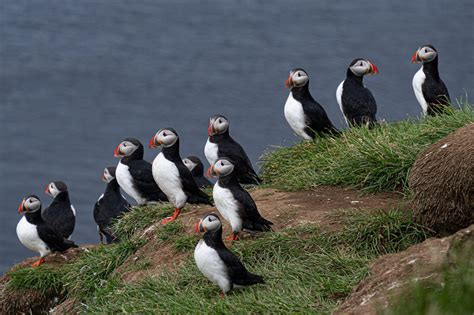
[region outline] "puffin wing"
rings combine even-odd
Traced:
[[[306,116],[306,123],[309,128],[306,128],[305,132],[312,136],[314,139],[315,133],[337,133],[338,131],[333,125],[329,119],[328,115],[320,104],[313,99],[305,100],[302,102],[303,110]]]
[[[149,200],[158,201],[167,201],[166,195],[162,192],[156,183],[153,177],[152,170],[152,164],[144,160],[136,160],[129,163],[129,172],[133,179],[135,184],[138,189],[146,194]]]
[[[188,197],[188,203],[200,204],[202,203],[212,205],[207,194],[202,191],[198,186],[191,172],[184,164],[181,159],[176,161],[175,160],[175,164],[178,169],[182,185],[184,191]]]
[[[267,231],[272,230],[270,226],[274,224],[273,223],[263,218],[259,212],[255,202],[249,193],[245,190],[239,185],[239,186],[232,189],[233,194],[235,198],[239,204],[239,213],[243,219],[243,227],[250,230],[257,231]]]
[[[217,249],[218,255],[224,263],[227,269],[230,278],[233,284],[242,285],[250,285],[260,283],[264,283],[263,277],[249,273],[235,254],[225,247]]]
[[[450,101],[450,97],[447,88],[442,80],[439,80],[439,82],[431,83],[430,85],[429,81],[425,80],[424,84],[422,86],[422,90],[423,96],[427,103],[432,106],[437,107],[445,105],[448,105]]]
[[[67,238],[71,235],[74,230],[75,224],[75,217],[72,211],[65,211],[65,209],[61,209],[62,205],[59,204],[54,200],[49,207],[43,210],[41,214],[42,217],[47,224],[63,238]]]
[[[344,115],[345,115],[349,123],[355,124],[357,125],[369,123],[376,122],[376,116],[377,107],[375,99],[369,89],[361,87],[363,89],[358,91],[358,93],[343,93],[341,101],[342,101]]]
[[[219,144],[218,151],[218,157],[227,157],[233,160],[236,164],[236,169],[237,167],[239,181],[248,184],[259,184],[260,179],[254,170],[251,162],[242,146],[234,140],[229,136],[226,140]],[[242,181],[243,178],[246,181]]]
[[[62,252],[72,247],[78,247],[75,243],[66,239],[61,236],[46,224],[42,224],[37,226],[37,231],[40,239],[44,241],[53,252],[58,251]]]

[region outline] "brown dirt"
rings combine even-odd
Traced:
[[[474,251],[474,225],[473,225],[449,237],[443,238],[432,238],[411,247],[404,251],[394,254],[385,255],[377,259],[370,267],[369,276],[360,283],[342,305],[333,314],[382,314],[405,293],[406,295],[415,283],[423,283],[427,285],[443,285],[443,273],[446,268],[454,268],[458,262],[463,260]]]
[[[413,206],[415,218],[425,226],[437,232],[441,235],[449,235],[474,223],[474,124],[471,123],[448,135],[419,154],[410,172],[409,181],[410,188],[413,192]]]
[[[368,195],[361,195],[360,191],[354,189],[337,187],[319,187],[309,191],[291,192],[284,192],[273,189],[256,189],[250,192],[262,216],[274,223],[273,230],[278,230],[303,224],[318,224],[324,228],[333,229],[339,226],[338,220],[327,215],[338,210],[349,209],[358,209],[366,211],[370,209],[390,209],[396,207],[402,207],[406,204],[399,193],[384,193]],[[157,222],[145,231],[141,237],[150,240],[133,255],[127,259],[123,265],[117,269],[117,274],[120,274],[122,279],[128,282],[138,281],[148,276],[160,274],[164,270],[172,270],[178,266],[193,253],[187,252],[179,252],[170,244],[157,243],[158,241],[154,232],[161,225]],[[183,214],[179,218],[185,229],[186,233],[192,234],[194,225],[204,214],[211,212],[219,213],[215,207],[205,206],[188,206]],[[255,233],[244,233],[240,236],[244,239],[258,237]],[[224,222],[224,234],[230,234],[231,230],[227,222]]]

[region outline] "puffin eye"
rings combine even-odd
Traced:
[[[301,77],[301,73],[299,71],[298,73],[298,77]]]

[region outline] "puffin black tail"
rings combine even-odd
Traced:
[[[211,201],[209,196],[205,193],[203,191],[199,190],[200,191],[196,194],[193,194],[189,196],[187,202],[191,203],[192,204],[202,204],[213,205]]]
[[[246,276],[241,279],[239,279],[240,281],[236,281],[234,282],[238,285],[253,285],[261,283],[265,283],[264,279],[262,276],[250,273],[251,272],[247,272]]]
[[[248,184],[257,185],[261,184],[262,181],[256,173],[249,173],[247,174],[243,174],[239,176],[238,177],[238,181],[242,184]]]
[[[61,244],[58,244],[53,248],[52,249],[53,252],[63,252],[69,249],[70,248],[77,248],[78,246],[73,241],[66,239],[65,238]]]
[[[244,221],[243,228],[251,231],[259,231],[263,232],[267,231],[271,231],[271,225],[273,225],[273,223],[272,222],[267,220],[262,217],[261,217],[256,221],[245,222]]]

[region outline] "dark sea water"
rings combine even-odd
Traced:
[[[420,66],[410,64],[411,55],[420,44],[431,43],[440,51],[440,72],[454,99],[474,93],[474,0],[442,1],[425,0],[411,1],[254,1],[249,1],[63,0],[1,0],[0,5],[0,201],[0,273],[12,264],[35,254],[24,248],[17,239],[15,229],[19,218],[17,207],[24,195],[34,193],[39,195],[46,207],[51,200],[42,191],[50,180],[63,180],[68,184],[72,201],[77,211],[77,223],[73,238],[77,243],[95,243],[98,239],[92,216],[93,205],[105,186],[100,180],[103,167],[118,163],[113,156],[114,147],[125,137],[134,136],[145,142],[161,127],[174,127],[181,136],[182,154],[203,156],[208,117],[219,112],[230,119],[232,135],[243,145],[254,162],[273,145],[288,146],[298,141],[284,119],[283,108],[288,92],[283,85],[291,67],[303,67],[310,73],[312,94],[323,105],[336,126],[343,127],[343,119],[336,102],[335,91],[353,57],[367,57],[379,67],[380,75],[365,80],[378,102],[378,118],[393,121],[421,114],[411,87],[412,76]],[[157,153],[148,151],[145,158],[152,160]]]

